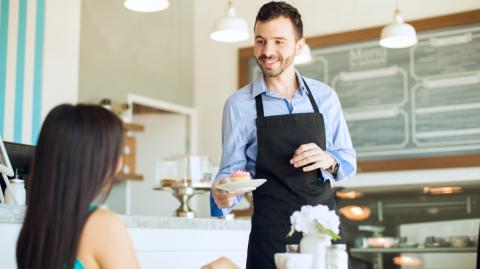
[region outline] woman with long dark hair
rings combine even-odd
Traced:
[[[78,104],[80,105],[60,105],[53,109],[47,116],[43,124],[35,152],[28,196],[29,203],[21,232],[17,244],[17,263],[19,269],[38,269],[125,268],[139,268],[132,245],[125,227],[115,214],[103,209],[96,209],[94,204],[103,202],[111,188],[114,176],[121,165],[120,155],[123,137],[122,122],[111,112],[99,106]]]

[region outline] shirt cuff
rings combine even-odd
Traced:
[[[322,169],[321,171],[324,178],[325,179],[338,181],[351,177],[351,176],[355,169],[352,166],[352,165],[342,158],[340,154],[336,151],[330,151],[326,150],[331,156],[335,158],[338,164],[338,168],[337,172],[335,176],[328,172]]]
[[[219,175],[218,173],[215,177],[215,181],[216,180],[222,179],[229,178],[230,174],[219,173]]]
[[[220,217],[225,216],[230,214],[234,207],[236,207],[240,202],[244,195],[235,197],[233,203],[231,207],[222,209],[218,208],[214,201],[212,192],[210,192],[210,202],[211,216],[214,217]]]
[[[323,180],[323,182],[329,180],[335,180],[335,177],[329,172],[323,169],[320,169]]]

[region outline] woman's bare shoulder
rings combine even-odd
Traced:
[[[95,258],[96,263],[103,268],[138,268],[138,264],[136,260],[135,253],[125,225],[115,213],[105,209],[99,208],[94,211],[89,217],[86,224],[82,235],[82,239],[85,244],[84,245]]]
[[[92,212],[89,216],[83,230],[82,235],[82,239],[86,243],[93,248],[100,247],[100,248],[104,246],[104,244],[111,244],[112,240],[113,240],[120,235],[126,234],[126,227],[120,219],[116,214],[106,209],[99,208]]]
[[[93,226],[91,228],[96,230],[100,229],[101,230],[118,226],[125,228],[125,226],[118,216],[114,213],[106,209],[100,208],[98,208],[90,215],[87,221],[87,225]]]

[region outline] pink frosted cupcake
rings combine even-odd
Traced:
[[[232,182],[237,182],[251,180],[251,178],[250,173],[245,171],[239,170],[237,171],[235,171],[230,174],[230,178]]]

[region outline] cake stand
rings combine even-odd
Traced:
[[[196,213],[190,206],[189,202],[192,197],[196,194],[202,194],[210,191],[212,186],[211,182],[196,182],[177,180],[162,180],[159,184],[154,185],[153,190],[165,191],[169,191],[180,203],[179,207],[176,209],[175,214],[176,217],[192,218],[196,218]]]

